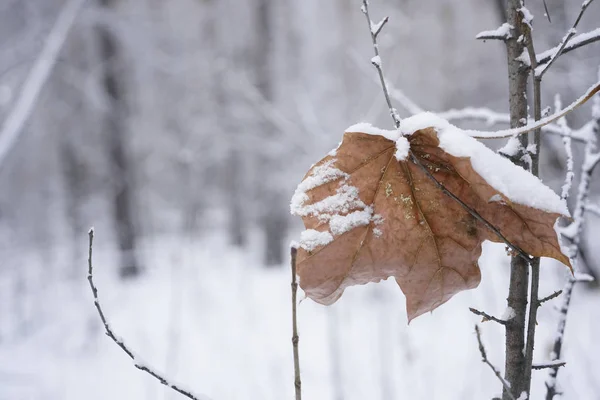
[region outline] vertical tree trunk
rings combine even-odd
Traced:
[[[505,378],[511,385],[512,395],[517,399],[526,386],[525,377],[525,369],[526,365],[524,352],[525,342],[525,321],[528,298],[528,291],[529,267],[523,259],[514,255],[511,260],[510,281],[508,300],[508,306],[514,310],[515,317],[507,321],[505,341],[506,356],[505,365]],[[524,42],[516,40],[523,34],[520,30],[521,25],[519,12],[520,4],[519,0],[509,0],[507,12],[508,22],[514,27],[512,38],[507,41],[508,72],[509,84],[509,98],[511,122],[511,128],[527,124],[527,99],[526,95],[527,89],[528,71],[521,62],[516,59],[524,52]],[[527,147],[527,137],[523,134],[519,139],[523,147]],[[510,396],[505,388],[503,395],[503,400],[509,400]]]
[[[280,189],[264,182],[260,183],[262,219],[261,223],[264,234],[265,243],[264,252],[264,261],[267,266],[283,264],[285,256],[284,251],[284,243],[288,220],[287,202]],[[274,101],[273,52],[273,7],[275,3],[271,0],[257,0],[256,22],[257,36],[255,66],[257,87],[264,99],[270,102]],[[274,175],[276,167],[270,159],[270,155],[260,154],[260,180],[270,175]],[[276,140],[274,127],[268,121],[260,120],[259,129],[266,133],[267,140]]]
[[[120,262],[119,275],[123,278],[135,277],[141,272],[135,252],[136,238],[136,232],[132,207],[133,179],[127,147],[126,134],[126,124],[127,105],[125,93],[125,87],[122,77],[124,70],[118,42],[114,32],[104,24],[98,27],[98,35],[100,56],[104,66],[101,78],[107,101],[108,108],[104,126],[108,150],[108,159],[111,167],[113,215],[120,254]],[[99,4],[108,11],[113,11],[117,4],[117,0],[99,0]]]
[[[225,203],[228,213],[227,235],[231,244],[238,247],[244,247],[247,242],[247,217],[244,211],[244,173],[242,155],[240,147],[240,138],[235,136],[246,132],[240,132],[233,122],[231,114],[232,108],[232,102],[230,90],[225,84],[227,78],[224,73],[226,66],[231,60],[231,47],[226,38],[230,33],[230,27],[226,18],[227,12],[220,7],[228,5],[216,0],[209,0],[204,7],[209,7],[205,21],[204,32],[212,59],[211,67],[213,76],[211,89],[214,100],[213,124],[223,130],[228,138],[228,153],[224,162],[223,180],[226,199]]]

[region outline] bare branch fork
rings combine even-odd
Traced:
[[[154,368],[145,365],[139,361],[132,351],[121,338],[116,335],[110,326],[106,318],[100,303],[98,295],[98,290],[93,279],[93,274],[92,253],[94,233],[94,229],[92,227],[88,233],[89,240],[88,257],[88,274],[87,278],[92,292],[96,309],[99,317],[105,329],[105,333],[118,347],[122,349],[133,362],[135,367],[140,370],[147,373],[164,385],[186,397],[193,400],[207,400],[207,397],[198,397],[188,390],[184,389],[179,385],[171,383],[166,377],[156,372]]]

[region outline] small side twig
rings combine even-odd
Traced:
[[[296,265],[297,247],[293,244],[291,247],[291,267],[292,279],[291,283],[292,299],[292,339],[294,363],[294,369],[295,377],[294,381],[295,391],[295,400],[301,400],[301,381],[299,357],[299,346],[298,348],[299,338],[297,324],[297,292],[298,284],[296,278]]]
[[[532,367],[533,370],[539,370],[553,368],[557,368],[562,367],[566,365],[566,362],[558,360],[557,361],[539,364],[533,364]]]
[[[557,51],[553,54],[547,63],[543,65],[537,70],[537,66],[532,65],[532,69],[536,72],[535,73],[536,78],[541,79],[545,73],[555,61],[563,52],[566,46],[569,41],[576,33],[576,29],[583,15],[588,7],[594,0],[585,0],[582,5],[580,12],[575,22],[572,27],[563,38],[561,42],[558,47]]]
[[[106,335],[119,347],[126,353],[129,358],[133,361],[136,368],[147,373],[156,379],[162,384],[168,387],[186,397],[193,400],[200,400],[201,398],[194,395],[191,391],[184,389],[179,385],[174,384],[168,381],[168,379],[158,373],[152,368],[141,363],[130,349],[121,338],[115,335],[106,318],[100,303],[98,296],[98,290],[94,282],[93,277],[92,250],[93,246],[94,230],[92,227],[88,233],[89,240],[88,259],[88,274],[87,278],[93,295],[95,307],[104,327]]]
[[[475,330],[480,351],[482,359],[482,362],[486,363],[494,373],[498,379],[502,384],[506,391],[506,392],[510,399],[516,400],[512,393],[510,388],[510,384],[503,378],[500,372],[489,360],[484,346],[482,342],[480,330],[478,325],[475,325]]]
[[[538,306],[540,306],[544,303],[555,298],[559,296],[563,293],[563,290],[559,290],[557,291],[556,291],[550,295],[538,300]]]
[[[470,307],[469,310],[474,314],[480,316],[484,317],[483,318],[482,322],[493,321],[503,325],[506,325],[507,321],[498,318],[488,314],[482,311]]]
[[[395,108],[393,108],[381,64],[381,59],[379,53],[377,42],[377,37],[383,27],[388,19],[385,18],[377,29],[373,29],[374,26],[369,14],[368,4],[368,0],[364,0],[361,9],[365,16],[369,25],[369,29],[371,36],[375,56],[372,59],[372,63],[377,69],[384,94],[391,116],[394,121],[395,126],[397,129],[400,125],[401,120]]]
[[[599,41],[600,41],[600,27],[588,32],[582,33],[573,37],[563,49],[560,55],[563,55],[577,49],[593,43]],[[552,58],[558,50],[560,45],[559,45],[541,53],[537,55],[538,63],[540,65],[547,64]]]

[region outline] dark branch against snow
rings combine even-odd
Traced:
[[[116,336],[105,316],[98,297],[98,290],[93,279],[93,274],[92,253],[94,233],[94,229],[92,227],[88,233],[89,238],[88,259],[88,274],[87,278],[93,295],[95,307],[104,327],[106,335],[131,358],[136,368],[147,373],[156,379],[162,384],[168,387],[186,397],[193,400],[208,400],[208,397],[200,397],[195,395],[190,391],[181,387],[181,385],[172,383],[161,374],[151,367],[144,364],[139,359],[120,337]]]
[[[595,42],[600,41],[600,28],[597,28],[592,31],[580,34],[572,38],[564,48],[561,53],[561,55]],[[540,66],[549,62],[552,58],[557,52],[560,46],[560,44],[555,47],[547,50],[537,55],[538,63]]]
[[[479,348],[482,359],[482,362],[486,363],[494,373],[505,389],[510,399],[516,400],[512,394],[510,388],[511,387],[510,383],[505,380],[502,376],[498,369],[489,361],[485,348],[482,342],[480,330],[478,325],[475,325],[475,330]]]
[[[480,316],[484,317],[483,318],[482,322],[493,321],[503,325],[506,325],[507,321],[493,316],[482,311],[470,307],[469,310],[474,314]]]
[[[546,302],[551,300],[559,296],[563,293],[563,290],[559,290],[557,291],[556,291],[550,295],[538,300],[538,304],[541,305]]]
[[[297,246],[296,244],[292,244],[290,252],[291,260],[291,269],[292,279],[291,283],[292,299],[292,340],[294,364],[294,374],[295,400],[301,400],[301,381],[299,357],[299,338],[297,326],[297,294],[298,284],[296,278],[296,266]]]
[[[394,121],[395,128],[399,128],[401,120],[396,109],[392,105],[386,81],[383,72],[382,65],[377,42],[377,37],[383,26],[388,21],[387,17],[379,24],[376,24],[382,26],[376,26],[374,31],[374,25],[369,15],[368,0],[363,0],[363,4],[360,10],[364,13],[368,23],[372,41],[375,56],[370,60],[375,67],[377,69],[384,94],[391,116]]]

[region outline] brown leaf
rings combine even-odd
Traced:
[[[393,276],[406,296],[408,321],[441,305],[457,293],[478,286],[481,277],[478,264],[483,240],[502,242],[493,232],[472,216],[460,205],[437,188],[430,178],[414,163],[407,160],[399,161],[395,157],[396,143],[382,136],[357,132],[346,132],[342,143],[333,155],[329,155],[313,166],[300,185],[292,201],[292,212],[302,217],[306,228],[298,254],[297,267],[301,287],[310,298],[319,303],[327,305],[334,303],[348,286],[378,281]],[[503,194],[495,189],[474,170],[470,158],[456,157],[442,150],[436,131],[432,127],[419,130],[407,137],[412,152],[439,182],[493,225],[512,243],[530,255],[554,258],[570,266],[568,258],[562,253],[553,226],[560,215],[512,202]]]

